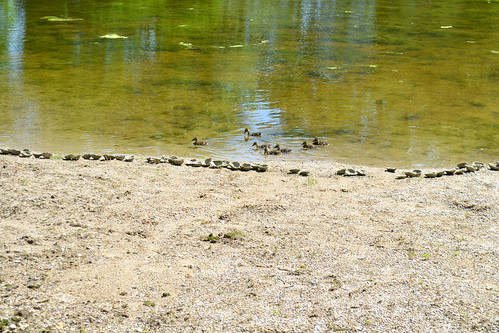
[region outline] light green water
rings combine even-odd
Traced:
[[[168,0],[96,1],[0,0],[0,146],[44,150],[61,153],[110,152],[149,155],[213,156],[239,160],[263,160],[262,152],[250,149],[252,141],[243,140],[244,127],[263,132],[262,142],[279,143],[294,150],[286,159],[327,159],[358,164],[409,166],[447,165],[455,162],[476,160],[491,161],[499,157],[499,1],[415,1],[226,0],[172,1]],[[317,136],[329,141],[330,145],[320,150],[302,151],[299,143]],[[195,149],[189,142],[195,136],[209,140],[209,147]],[[105,39],[98,37],[113,33],[128,37],[124,39]],[[79,19],[72,21],[49,21],[46,16]]]

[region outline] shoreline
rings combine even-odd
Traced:
[[[147,164],[145,156],[138,157],[133,162],[80,160],[76,161],[48,160],[0,155],[0,240],[0,317],[17,331],[51,330],[56,332],[79,331],[138,332],[223,331],[412,332],[416,331],[489,332],[497,325],[498,264],[499,172],[483,169],[458,176],[434,178],[397,179],[381,168],[365,167],[367,176],[346,177],[335,174],[346,165],[330,161],[270,162],[267,172],[243,172],[220,168],[176,166],[169,163]],[[292,167],[311,171],[307,177],[287,173]]]

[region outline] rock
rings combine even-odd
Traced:
[[[200,167],[202,164],[202,162],[196,159],[191,159],[187,161],[184,163],[188,166],[196,167]]]
[[[475,161],[474,161],[471,166],[477,169],[478,170],[479,170],[485,167],[485,164],[481,162]]]
[[[346,169],[341,169],[337,171],[336,174],[337,175],[344,175],[346,173]]]
[[[437,177],[437,173],[435,172],[428,172],[430,173],[426,173],[424,174],[425,178],[435,178]]]
[[[75,161],[79,160],[80,156],[81,155],[70,154],[63,156],[63,160],[74,161]]]
[[[442,177],[445,173],[445,171],[439,171],[437,172],[436,173],[437,178],[438,177]]]
[[[244,163],[240,166],[240,170],[243,171],[247,171],[251,170],[253,166],[249,163]]]
[[[146,163],[153,164],[157,164],[161,163],[161,158],[151,157],[147,157],[146,159]]]
[[[465,169],[460,169],[462,168],[455,170],[454,175],[462,175],[465,171]]]
[[[257,167],[258,167],[256,171],[259,172],[266,172],[268,169],[268,165],[266,164],[258,164]]]
[[[9,149],[8,150],[11,155],[19,155],[21,151],[16,149],[11,149],[13,148]]]
[[[36,152],[32,152],[32,154],[35,158],[39,158],[43,156],[41,155],[44,153]]]
[[[357,171],[353,169],[349,168],[350,169],[346,169],[344,174],[342,175],[349,177],[353,176],[357,176]]]
[[[91,154],[91,159],[94,160],[100,160],[101,156],[102,155],[96,154]]]
[[[49,159],[51,158],[53,154],[49,152],[43,152],[41,156],[41,157],[45,159]]]
[[[462,163],[457,164],[457,168],[461,168],[459,169],[464,168],[468,165],[466,162],[462,162]]]
[[[357,176],[366,176],[367,174],[365,170],[361,169],[360,170],[356,170]]]
[[[448,169],[444,171],[445,175],[453,175],[455,173],[456,169]]]
[[[31,157],[32,155],[32,154],[29,149],[24,149],[20,152],[19,156],[24,158]]]
[[[391,167],[387,167],[385,170],[385,172],[394,173],[397,169],[398,168]]]
[[[126,155],[122,154],[115,154],[114,156],[116,160],[123,161],[125,159]]]
[[[404,172],[405,175],[410,178],[422,176],[421,175],[422,172],[423,171],[415,169],[417,170],[409,171]]]
[[[9,149],[4,148],[0,148],[0,154],[10,154],[10,153]]]
[[[397,180],[401,179],[405,179],[409,177],[405,175],[400,175],[396,177]]]
[[[238,162],[230,162],[229,164],[228,162],[227,168],[231,170],[239,170],[240,168],[240,163]]]
[[[220,168],[224,167],[224,162],[221,160],[212,160],[210,164],[210,168]]]
[[[168,161],[170,164],[178,166],[182,165],[184,163],[184,159],[183,158],[179,158],[175,156],[173,156],[169,158]]]
[[[464,172],[474,172],[478,171],[478,167],[477,169],[476,167],[467,165],[465,168],[466,171]]]
[[[212,163],[212,158],[208,158],[206,159],[205,159],[203,163],[200,165],[203,167],[210,167],[211,161]]]
[[[115,156],[110,154],[104,154],[103,156],[105,161],[114,160],[115,158]]]
[[[81,157],[84,159],[89,160],[91,158],[91,154],[85,153],[87,154],[83,154]]]
[[[122,160],[125,162],[132,162],[134,159],[135,158],[134,155],[125,155],[125,158]]]
[[[494,165],[493,163],[489,163],[488,165],[490,170],[497,171],[499,171],[499,164]]]

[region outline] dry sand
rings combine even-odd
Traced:
[[[367,177],[342,177],[334,174],[341,165],[331,162],[281,162],[270,159],[267,173],[247,172],[146,163],[143,157],[132,162],[39,160],[0,154],[0,319],[5,319],[3,330],[35,332],[422,332],[497,332],[499,325],[498,223],[499,219],[499,172],[483,169],[475,173],[437,178],[395,180],[395,175],[376,168],[367,168]],[[293,167],[311,170],[310,177],[286,174]]]

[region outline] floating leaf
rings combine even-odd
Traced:
[[[179,45],[183,46],[190,49],[191,47],[192,49],[193,45],[192,43],[180,42],[179,41]]]
[[[231,48],[240,48],[244,47],[244,45],[239,44],[228,46]]]
[[[63,17],[49,16],[45,16],[40,19],[43,19],[52,22],[63,22],[80,21],[84,19],[78,18]]]
[[[499,54],[499,51],[493,50],[490,51],[494,54]]]
[[[113,34],[108,34],[101,36],[99,36],[99,38],[108,39],[125,39],[129,37],[119,35],[115,33],[111,33]]]
[[[439,28],[444,29],[450,29],[454,27],[450,25],[446,26],[442,26]]]

